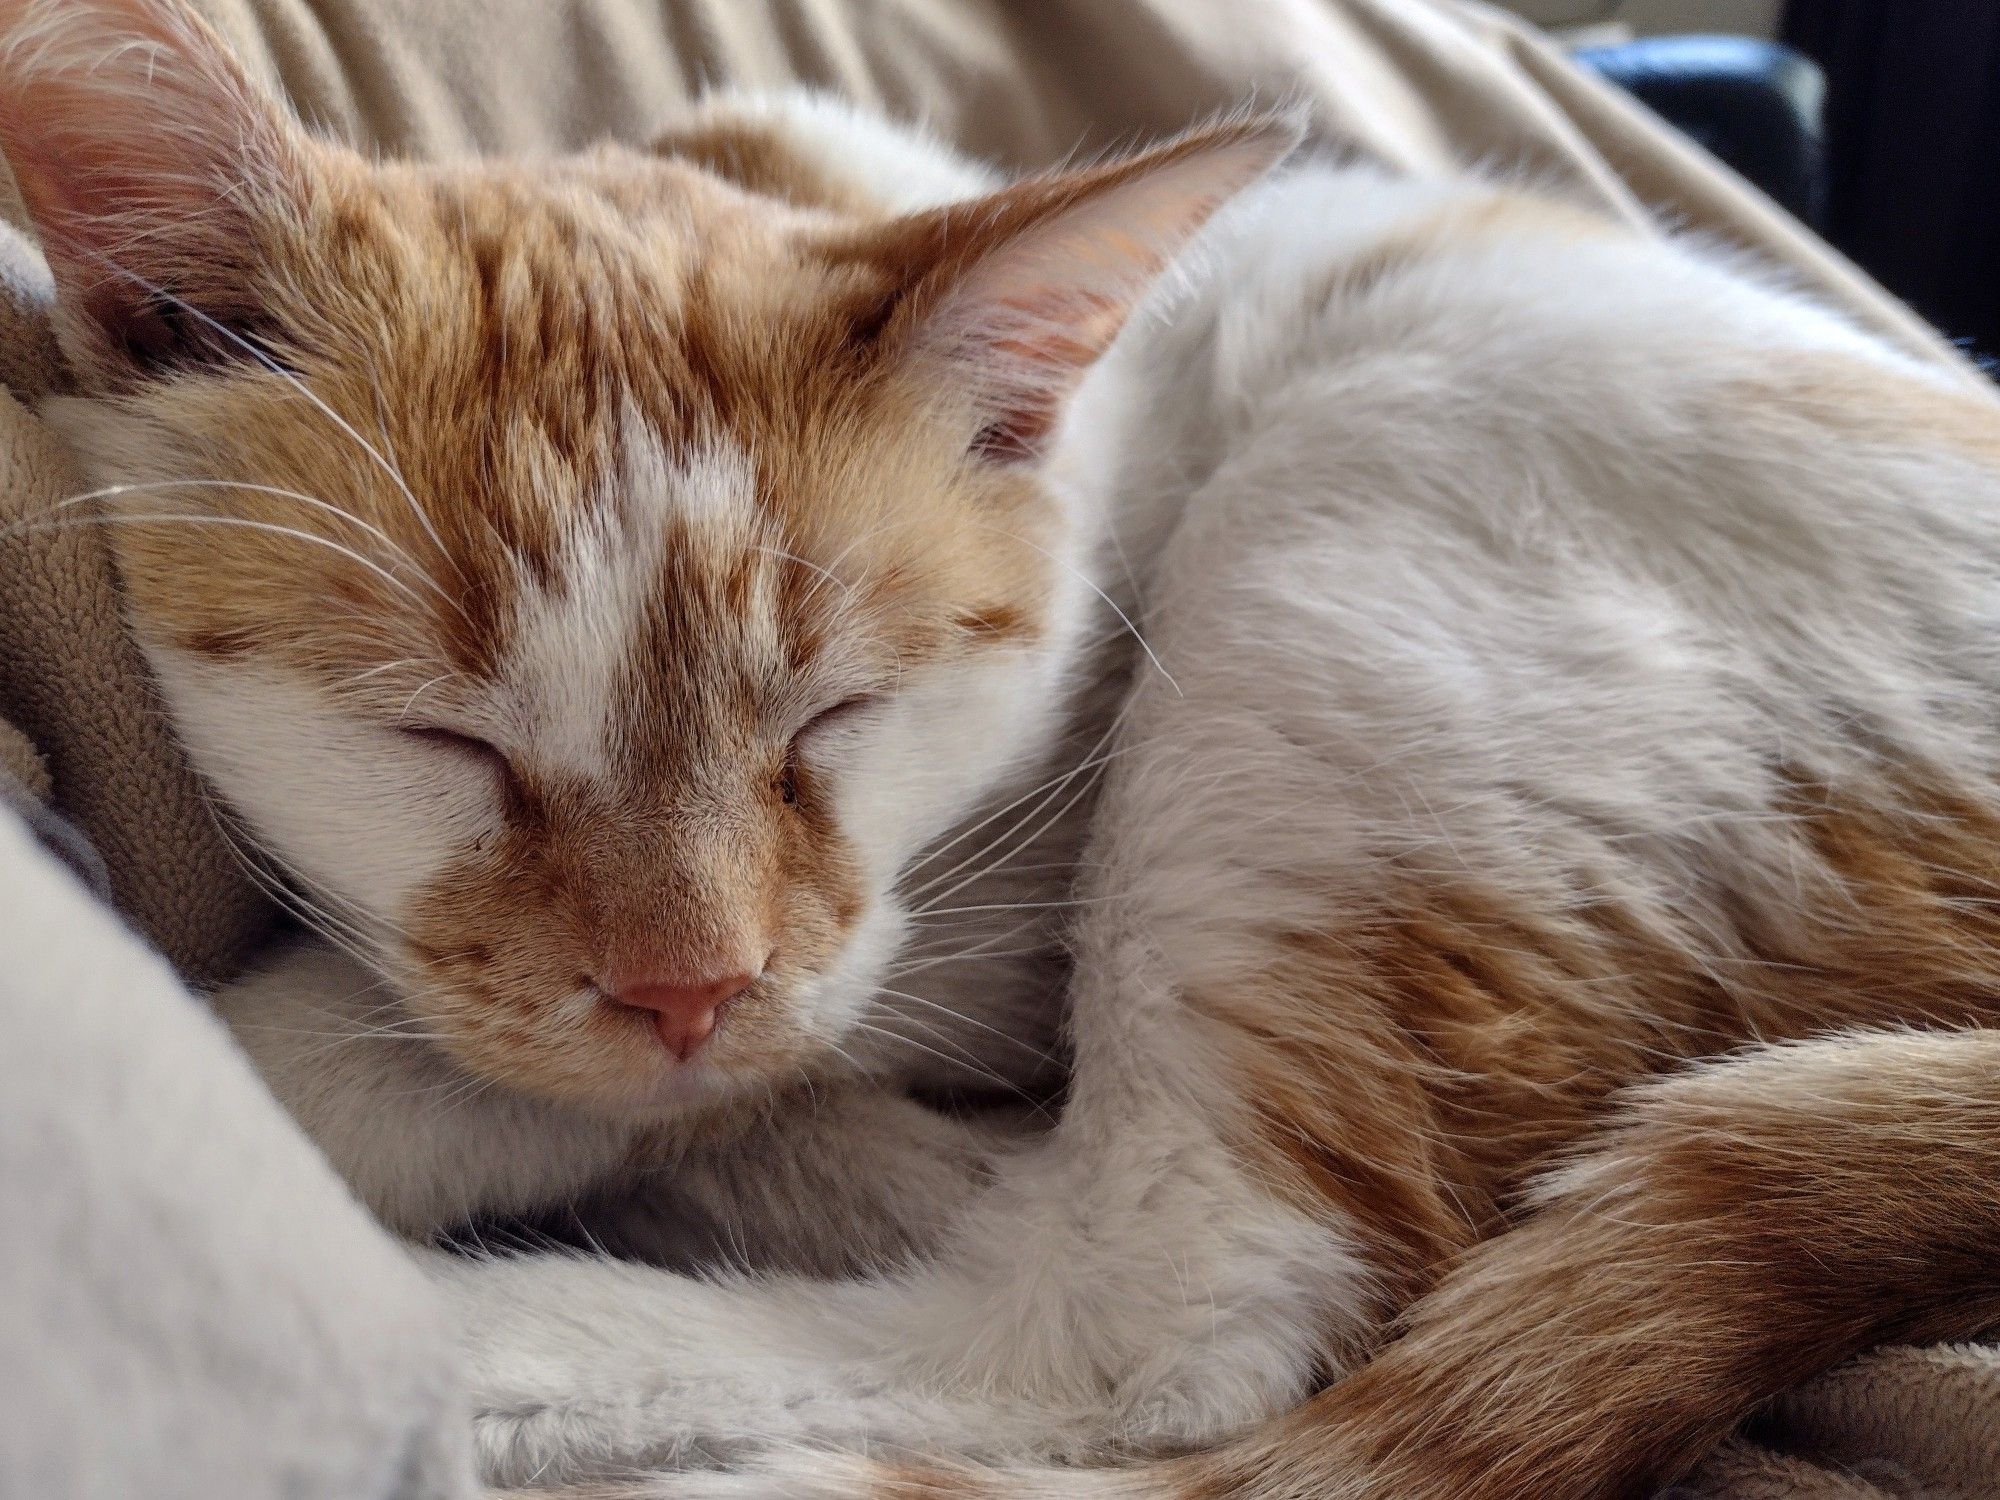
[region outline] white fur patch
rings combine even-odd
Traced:
[[[610,748],[621,711],[617,688],[629,675],[641,621],[660,588],[667,546],[677,529],[703,541],[739,545],[755,531],[754,469],[743,453],[715,446],[678,459],[665,453],[657,433],[634,413],[628,413],[621,437],[621,462],[613,487],[580,513],[566,539],[550,588],[524,584],[502,676],[521,742],[517,749],[542,768],[601,778],[611,770]],[[772,633],[767,611],[754,611],[744,628]]]
[[[1991,476],[1736,417],[1775,350],[1869,362],[1913,382],[1932,379],[1799,299],[1639,234],[1424,242],[1437,210],[1490,189],[1311,169],[1280,179],[1209,238],[1217,270],[1192,306],[1128,339],[1086,384],[1069,423],[1117,487],[1073,498],[1112,508],[1150,589],[1142,619],[1174,684],[1142,668],[1123,722],[1072,922],[1075,1073],[1061,1126],[1041,1147],[1008,1160],[943,1252],[907,1273],[859,1285],[701,1284],[620,1266],[522,1262],[446,1273],[469,1328],[486,1460],[503,1478],[726,1460],[732,1475],[688,1494],[846,1493],[769,1479],[838,1474],[819,1449],[889,1446],[1033,1463],[1203,1442],[1296,1402],[1312,1373],[1315,1329],[1360,1326],[1371,1313],[1368,1244],[1291,1212],[1227,1143],[1244,1100],[1185,995],[1258,978],[1275,928],[1338,934],[1394,881],[1424,876],[1643,901],[1726,935],[1746,910],[1781,919],[1797,896],[1797,830],[1770,809],[1774,751],[1833,777],[1883,752],[1990,773],[2000,661],[1991,647],[2000,523]],[[1123,1481],[1074,1475],[1045,1491],[1012,1472],[991,1481],[1003,1493],[1116,1493]],[[1343,295],[1342,271],[1384,243],[1397,252],[1362,294]],[[960,745],[940,717],[905,752]],[[896,787],[885,777],[870,803],[886,823]],[[826,128],[824,109],[797,115],[808,136]]]
[[[164,694],[174,706],[183,742],[199,767],[250,822],[257,841],[304,879],[310,899],[345,916],[357,908],[394,922],[408,899],[455,853],[495,826],[497,818],[489,778],[479,767],[343,710],[312,681],[288,671],[243,660],[220,661],[171,648],[155,648],[148,654]]]

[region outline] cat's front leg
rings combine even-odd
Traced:
[[[576,1214],[585,1244],[612,1254],[669,1266],[726,1265],[737,1269],[822,1276],[853,1276],[900,1266],[941,1246],[950,1226],[992,1178],[1001,1159],[1031,1142],[1048,1124],[1046,1116],[1015,1109],[946,1113],[863,1081],[826,1081],[759,1104],[748,1116],[683,1122],[653,1148],[641,1141],[638,1172],[622,1177],[602,1200],[580,1205]]]
[[[966,1396],[963,1386],[902,1359],[919,1345],[892,1332],[911,1321],[963,1327],[965,1288],[908,1272],[919,1252],[950,1252],[946,1231],[989,1184],[1043,1136],[1036,1119],[1005,1112],[956,1117],[850,1082],[664,1145],[660,1176],[625,1182],[620,1204],[582,1219],[593,1241],[606,1234],[621,1251],[673,1264],[730,1264],[732,1273],[706,1280],[593,1256],[540,1255],[488,1260],[427,1253],[424,1262],[458,1314],[485,1458],[496,1478],[722,1462],[787,1443],[830,1443],[860,1438],[928,1446],[945,1433],[992,1450],[1051,1435],[1046,1405],[1014,1402],[1014,1412]],[[745,1262],[757,1270],[874,1271],[874,1280],[819,1282],[797,1275],[739,1274]],[[911,1304],[920,1287],[946,1323]],[[688,1225],[713,1235],[712,1245],[690,1241]]]
[[[321,941],[300,941],[213,997],[212,1003],[271,1090],[375,1216],[391,1229],[420,1239],[483,1215],[526,1213],[587,1191],[626,1159],[634,1127],[536,1101],[460,1072],[412,1021],[388,980]]]
[[[1216,1036],[1176,1024],[1158,965],[1127,949],[1096,976],[1107,1015],[1125,1011],[1155,1057],[1107,1058],[1051,1137],[1008,1161],[932,1263],[865,1282],[823,1283],[787,1278],[710,1283],[602,1261],[545,1257],[432,1265],[462,1325],[482,1454],[494,1479],[585,1477],[640,1468],[730,1465],[809,1446],[960,1454],[990,1461],[1077,1460],[1205,1442],[1297,1401],[1307,1390],[1333,1321],[1351,1325],[1364,1298],[1352,1257],[1342,1239],[1274,1195],[1220,1127],[1241,1111],[1229,1074],[1212,1066]]]
[[[462,1370],[474,1400],[478,1453],[490,1482],[540,1484],[644,1471],[732,1466],[773,1450],[861,1441],[925,1448],[949,1436],[993,1452],[1026,1442],[1041,1414],[973,1399],[890,1359],[876,1326],[884,1286],[785,1279],[709,1281],[596,1257],[540,1256],[478,1261],[425,1250],[419,1253],[461,1329]]]

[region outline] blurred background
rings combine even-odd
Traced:
[[[1548,28],[1619,25],[1639,34],[1723,32],[1775,37],[1784,0],[1622,0],[1516,0],[1507,0],[1504,6]],[[1922,5],[1926,0],[1891,0],[1891,4]]]
[[[1776,197],[1944,331],[1987,359],[2000,354],[2000,0],[1506,0],[1506,6],[1560,36],[1585,61],[1624,86]]]

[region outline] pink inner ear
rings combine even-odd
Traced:
[[[0,138],[68,308],[100,326],[116,346],[130,341],[151,299],[145,285],[242,291],[242,270],[253,228],[242,195],[245,189],[283,190],[300,179],[303,140],[284,114],[255,90],[218,38],[175,0],[0,0]]]
[[[1296,131],[1286,122],[1262,121],[1218,128],[1125,162],[1021,184],[974,203],[944,211],[945,222],[930,231],[942,243],[991,237],[946,273],[951,281],[928,315],[919,347],[948,364],[947,379],[970,386],[989,415],[974,450],[1006,461],[1032,458],[1045,442],[1076,386],[1114,340],[1141,298],[1216,208],[1273,166],[1296,142]]]
[[[990,347],[994,363],[1031,374],[1000,404],[1001,408],[974,441],[975,452],[1002,462],[1026,462],[1038,454],[1054,426],[1073,387],[1111,344],[1129,314],[1129,305],[1108,297],[1077,293],[1066,317],[1016,308],[1011,314],[1036,331],[994,338]]]

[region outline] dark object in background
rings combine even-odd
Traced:
[[[1577,50],[1576,60],[1620,85],[1806,223],[1821,229],[1825,178],[1821,134],[1824,81],[1818,67],[1794,49],[1771,42],[1733,36],[1672,36]]]
[[[1784,40],[1817,62],[1826,75],[1828,171],[1824,231],[1830,240],[1944,331],[1988,356],[2000,355],[2000,4],[1992,0],[1789,0],[1782,29]]]

